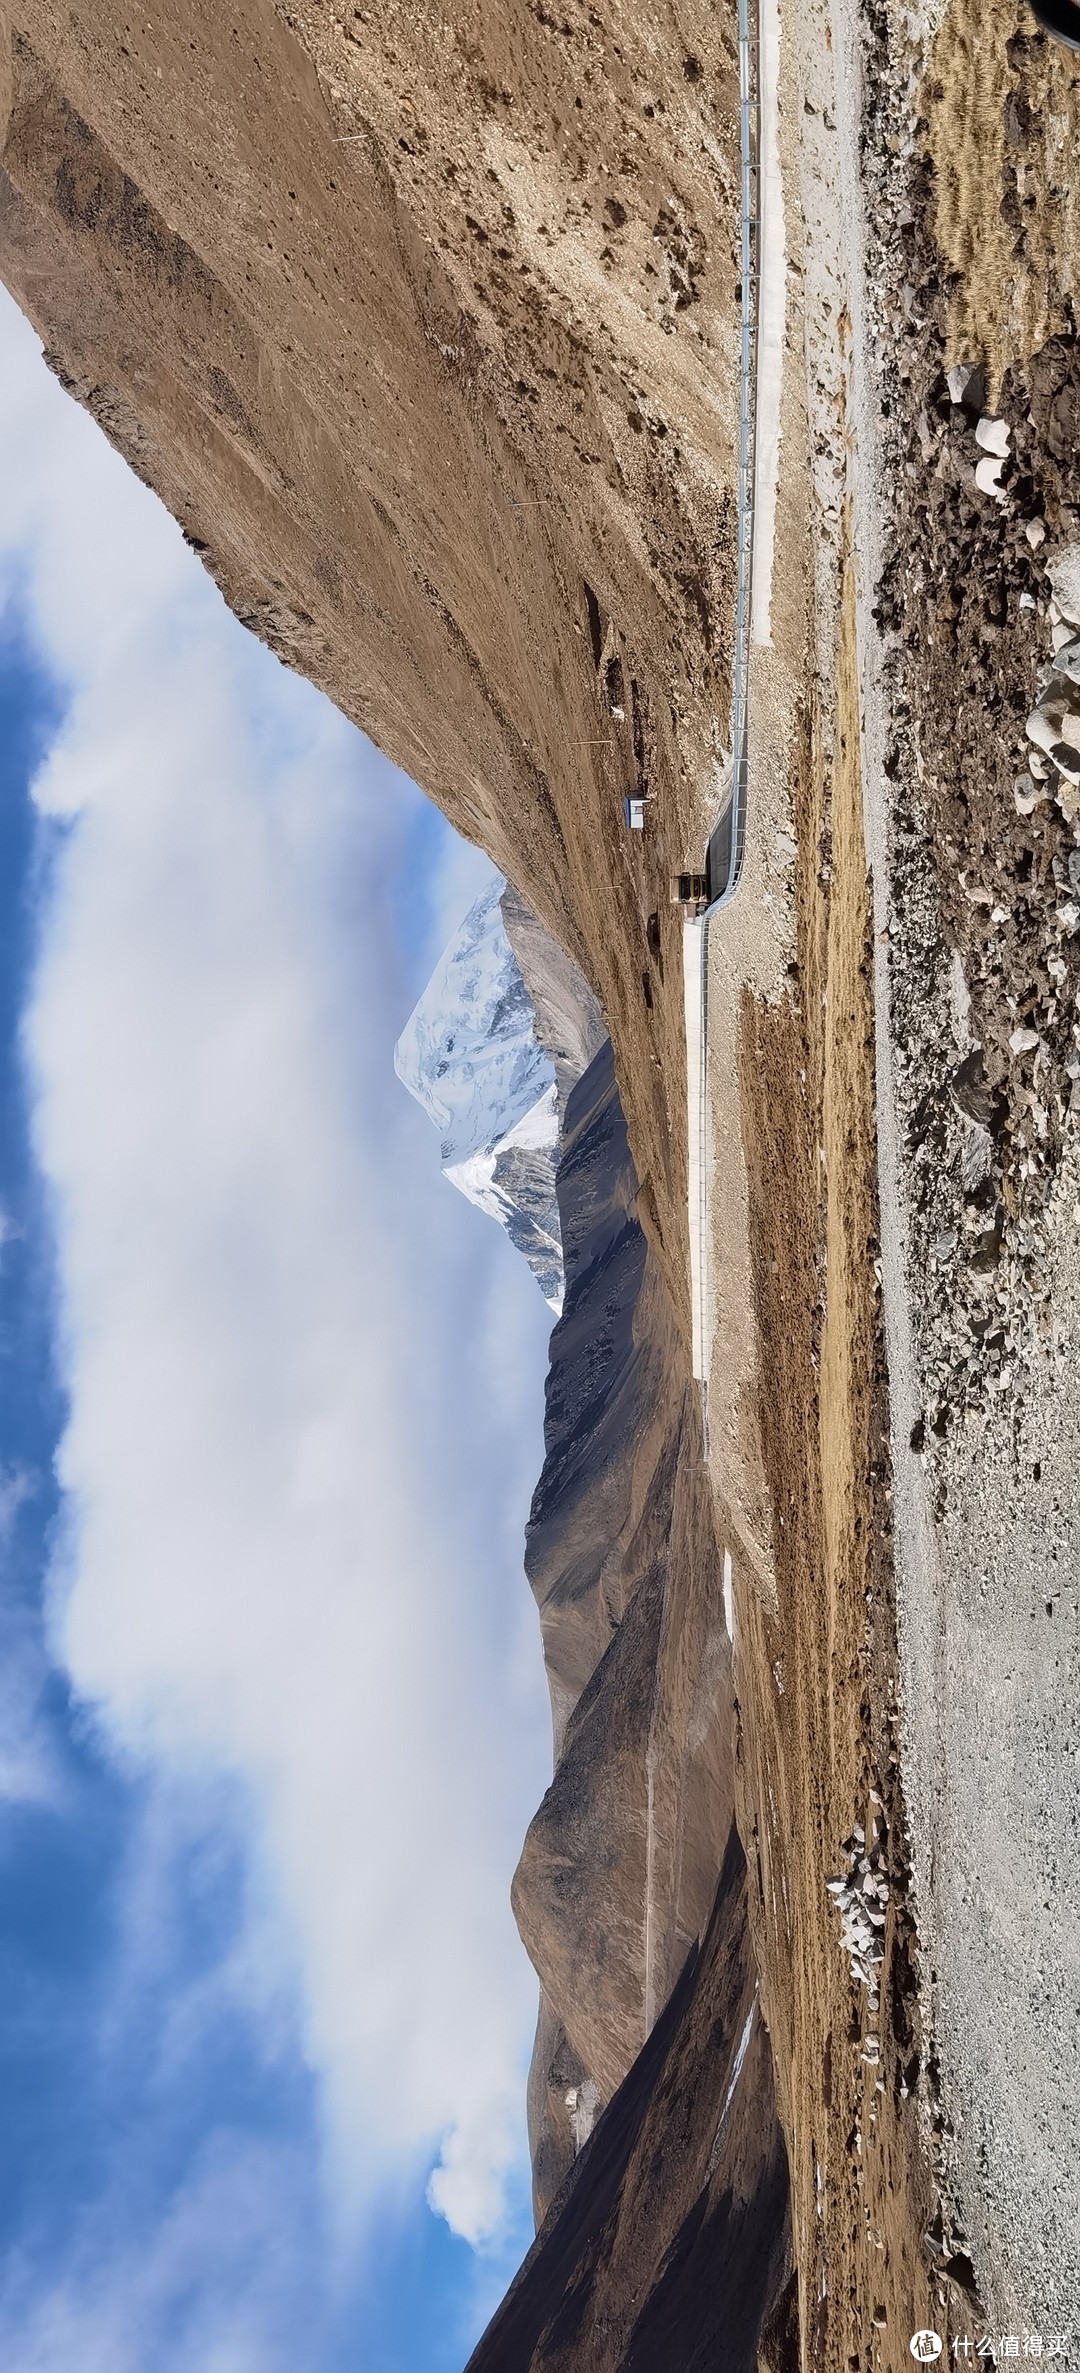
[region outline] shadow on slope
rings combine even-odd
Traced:
[[[664,2012],[563,2184],[532,2249],[472,2357],[466,2373],[706,2373],[753,2373],[763,2344],[767,2362],[788,2373],[792,2346],[787,2162],[775,2106],[769,2041],[758,2006],[747,1924],[745,1860],[732,1825],[707,1933],[690,1955]]]
[[[530,1518],[526,1565],[540,1611],[553,1709],[556,1771],[526,1837],[513,1891],[518,1926],[541,1980],[541,2009],[528,2094],[536,2216],[541,2225],[606,2103],[610,2104],[643,2049],[652,2054],[656,2023],[709,1924],[732,1829],[734,1705],[722,1583],[695,1387],[666,1283],[636,1216],[638,1190],[609,1044],[604,1044],[568,1097],[558,1180],[566,1281],[564,1314],[552,1337],[545,1433],[547,1454]],[[727,1920],[745,1918],[741,1886],[722,1893]],[[774,2119],[770,2078],[759,2109],[764,2131]],[[724,1949],[744,1956],[748,1948],[740,1936]]]

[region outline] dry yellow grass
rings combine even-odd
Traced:
[[[1019,16],[1015,0],[952,0],[932,45],[922,100],[936,180],[935,236],[945,262],[960,277],[948,313],[948,361],[984,361],[995,389],[1006,366],[1028,358],[1065,324],[1065,306],[1080,284],[1080,57],[1045,39],[1011,62],[1007,45],[1019,29],[1034,32],[1033,19]]]
[[[793,752],[792,801],[798,829],[798,1002],[744,999],[741,1069],[760,1364],[761,1440],[773,1499],[776,1607],[736,1577],[740,1819],[750,1867],[754,1928],[790,2167],[800,2310],[799,2373],[902,2373],[911,2332],[926,2324],[961,2340],[973,2334],[971,2310],[955,2287],[936,2278],[922,2243],[935,2201],[915,2091],[920,2034],[911,1931],[902,1912],[903,1810],[888,1709],[895,1684],[895,1632],[884,1481],[886,1412],[873,1258],[877,1224],[870,898],[864,845],[854,578],[847,559],[834,689],[826,687]],[[887,1839],[899,1900],[887,1924],[880,2010],[853,1984],[825,1881],[842,1863],[841,1843],[855,1820]],[[864,2058],[865,2035],[875,2036],[879,2057]]]

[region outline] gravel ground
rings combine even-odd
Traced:
[[[1008,375],[993,413],[1010,431],[998,491],[976,477],[991,430],[979,381],[945,379],[948,296],[926,231],[931,185],[915,140],[922,47],[880,8],[867,51],[870,301],[861,328],[879,405],[866,398],[856,426],[866,444],[855,530],[884,535],[876,652],[865,668],[871,857],[877,856],[878,973],[890,1041],[879,1072],[883,1158],[882,1230],[890,1324],[904,1754],[924,1979],[936,2057],[935,2139],[954,2209],[950,2244],[970,2250],[992,2334],[1071,2335],[1070,2362],[1080,2350],[1080,2201],[1073,2130],[1080,2019],[1080,1749],[1078,1571],[1080,1536],[1080,1167],[1075,1086],[1080,940],[1069,907],[1080,844],[1069,774],[1029,772],[1025,720],[1050,676],[1055,635],[1046,567],[1075,535],[1080,483],[1075,431],[1080,362],[1071,334]],[[886,720],[890,736],[875,768],[870,745]]]

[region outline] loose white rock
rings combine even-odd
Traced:
[[[987,454],[976,466],[975,481],[979,491],[1001,504],[1005,503],[1007,499],[1006,491],[1000,483],[1003,460]]]
[[[1048,756],[1060,738],[1060,724],[1064,709],[1064,703],[1054,703],[1044,700],[1035,708],[1027,719],[1025,730],[1028,740],[1038,749]]]
[[[1047,572],[1057,607],[1062,617],[1070,621],[1074,628],[1080,627],[1080,543],[1074,543],[1063,548],[1049,564]]]
[[[1011,430],[1003,419],[983,415],[976,425],[975,434],[977,441],[986,453],[1004,459],[1009,455],[1011,444]]]

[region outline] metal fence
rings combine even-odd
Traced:
[[[710,894],[709,914],[728,903],[738,886],[744,859],[748,781],[748,706],[753,570],[759,247],[759,56],[757,0],[739,0],[741,203],[741,333],[738,447],[736,589],[732,664],[731,787],[724,811],[710,835],[706,863]]]
[[[730,795],[709,839],[706,858],[709,904],[695,934],[700,965],[700,1038],[697,1071],[697,1132],[690,1159],[696,1154],[696,1203],[697,1258],[692,1247],[693,1367],[700,1384],[706,1458],[708,1454],[707,1351],[706,1344],[710,1286],[708,1084],[706,1070],[708,1035],[708,940],[710,919],[731,901],[738,886],[744,863],[749,766],[748,709],[753,573],[759,273],[759,134],[760,114],[758,0],[739,0],[741,199],[741,334],[737,505],[737,563],[732,675]],[[690,961],[691,936],[687,930],[684,960]]]

